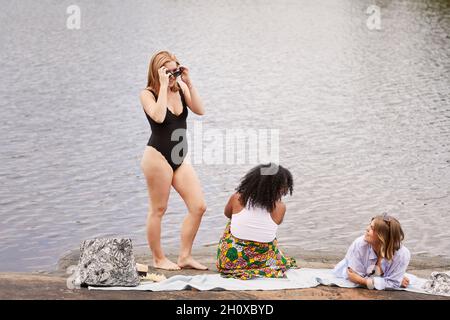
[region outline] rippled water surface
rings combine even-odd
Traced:
[[[213,129],[225,134],[226,130],[279,130],[279,162],[292,171],[295,181],[295,195],[286,198],[288,212],[278,234],[281,244],[313,250],[343,251],[363,230],[373,214],[388,211],[398,216],[404,227],[407,245],[414,254],[450,256],[450,58],[450,5],[448,1],[376,1],[381,10],[381,30],[368,30],[366,10],[374,1],[258,1],[258,6],[252,1],[76,1],[81,9],[81,30],[67,30],[66,25],[68,1],[6,1],[1,1],[0,24],[1,55],[0,110],[0,271],[52,270],[62,254],[78,246],[83,239],[101,236],[126,236],[132,238],[136,246],[145,245],[145,221],[148,208],[147,188],[139,163],[151,131],[138,100],[139,90],[145,86],[149,59],[156,50],[169,49],[191,70],[191,76],[204,101],[207,112],[203,118],[190,113],[188,125],[191,132],[201,124],[203,132]],[[226,223],[222,208],[241,177],[253,164],[224,164],[194,163],[205,193],[208,208],[195,242],[196,246],[212,244],[218,240]],[[173,191],[163,225],[163,245],[178,248],[180,226],[186,210],[178,194]],[[202,154],[202,148],[191,145],[192,155]]]

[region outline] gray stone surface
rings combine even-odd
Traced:
[[[192,299],[199,300],[220,299],[243,300],[266,299],[353,299],[403,299],[412,300],[417,299],[450,300],[450,298],[405,292],[389,291],[378,291],[363,289],[351,289],[322,286],[314,288],[304,289],[269,291],[211,291],[203,292],[192,290],[165,292],[119,291],[90,291],[84,288],[80,289],[69,289],[66,284],[67,276],[66,271],[69,266],[77,264],[79,251],[75,250],[60,259],[58,270],[44,273],[0,273],[0,299],[136,299],[147,299],[151,300],[158,299]],[[300,267],[321,268],[331,268],[342,257],[342,253],[333,253],[315,252],[291,249],[284,252],[295,257]],[[450,260],[437,257],[433,258],[415,256],[412,260],[408,272],[418,276],[428,278],[432,271],[444,271],[450,269]],[[201,262],[209,267],[208,273],[215,273],[215,246],[194,250],[194,256]],[[172,271],[161,270],[150,267],[149,272],[164,274],[167,278],[175,274],[192,275],[205,273],[205,271],[190,270]],[[137,248],[135,252],[136,262],[151,265],[151,257],[146,248]],[[169,258],[176,261],[176,255],[168,254]]]

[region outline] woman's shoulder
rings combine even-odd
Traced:
[[[232,201],[234,205],[238,205],[242,206],[241,199],[241,194],[237,192],[236,192],[232,194],[230,198]]]
[[[286,210],[286,206],[284,202],[280,201],[279,200],[276,204],[275,209],[273,210],[280,211],[284,211]]]
[[[143,88],[145,89],[142,89],[139,96],[140,102],[145,111],[152,102],[155,103],[156,101],[156,96],[150,92],[147,88]],[[147,109],[146,113],[148,113],[150,111]]]
[[[149,95],[149,94],[153,96],[154,97],[156,97],[155,91],[151,88],[149,87],[145,87],[147,88],[143,88],[140,92],[141,95]]]
[[[358,247],[359,248],[368,247],[369,245],[369,243],[364,239],[364,235],[361,235],[353,241],[352,246]]]
[[[354,240],[348,248],[346,256],[347,258],[354,255],[358,255],[358,256],[365,252],[369,252],[370,247],[369,243],[364,240],[364,236],[360,236]]]
[[[233,210],[233,214],[234,214],[241,211],[244,207],[241,202],[240,197],[241,196],[240,193],[236,192],[235,191],[230,197],[229,201],[231,204]]]
[[[407,259],[410,259],[411,254],[410,253],[409,249],[402,244],[398,250],[395,253],[394,257],[399,257]]]

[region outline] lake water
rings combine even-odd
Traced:
[[[278,238],[285,247],[344,252],[353,239],[361,234],[373,215],[387,211],[399,218],[406,234],[405,244],[413,254],[450,257],[450,5],[448,1],[274,1],[238,1],[75,1],[81,10],[81,29],[72,31],[66,27],[68,1],[2,1],[0,16],[1,64],[0,105],[0,271],[53,270],[60,256],[87,238],[107,236],[130,236],[136,246],[146,245],[145,224],[148,207],[147,189],[139,163],[150,134],[149,126],[139,102],[139,92],[145,86],[149,59],[156,50],[167,49],[175,53],[181,62],[189,67],[192,79],[204,101],[206,113],[202,118],[190,112],[188,126],[191,131],[200,124],[204,133],[215,129],[222,133],[232,130],[273,130],[279,135],[279,162],[293,173],[295,184],[294,196],[285,198],[287,213]],[[226,222],[222,209],[242,176],[254,163],[224,164],[193,163],[202,183],[208,207],[195,243],[196,247],[217,243]],[[178,248],[180,228],[186,209],[178,194],[173,191],[163,225],[163,243],[166,248]],[[375,16],[367,8],[375,3],[380,7],[380,30],[369,28],[367,21]],[[204,137],[203,146],[212,145]]]

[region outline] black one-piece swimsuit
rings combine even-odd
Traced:
[[[179,90],[183,107],[182,113],[178,115],[173,114],[169,109],[167,109],[165,118],[163,122],[159,123],[155,121],[144,111],[150,125],[152,133],[148,142],[147,145],[153,147],[161,153],[165,158],[174,171],[181,165],[188,151],[188,147],[186,133],[186,127],[187,129],[186,121],[188,113],[188,110],[181,87]],[[153,94],[156,101],[158,96],[151,90],[147,89]]]

